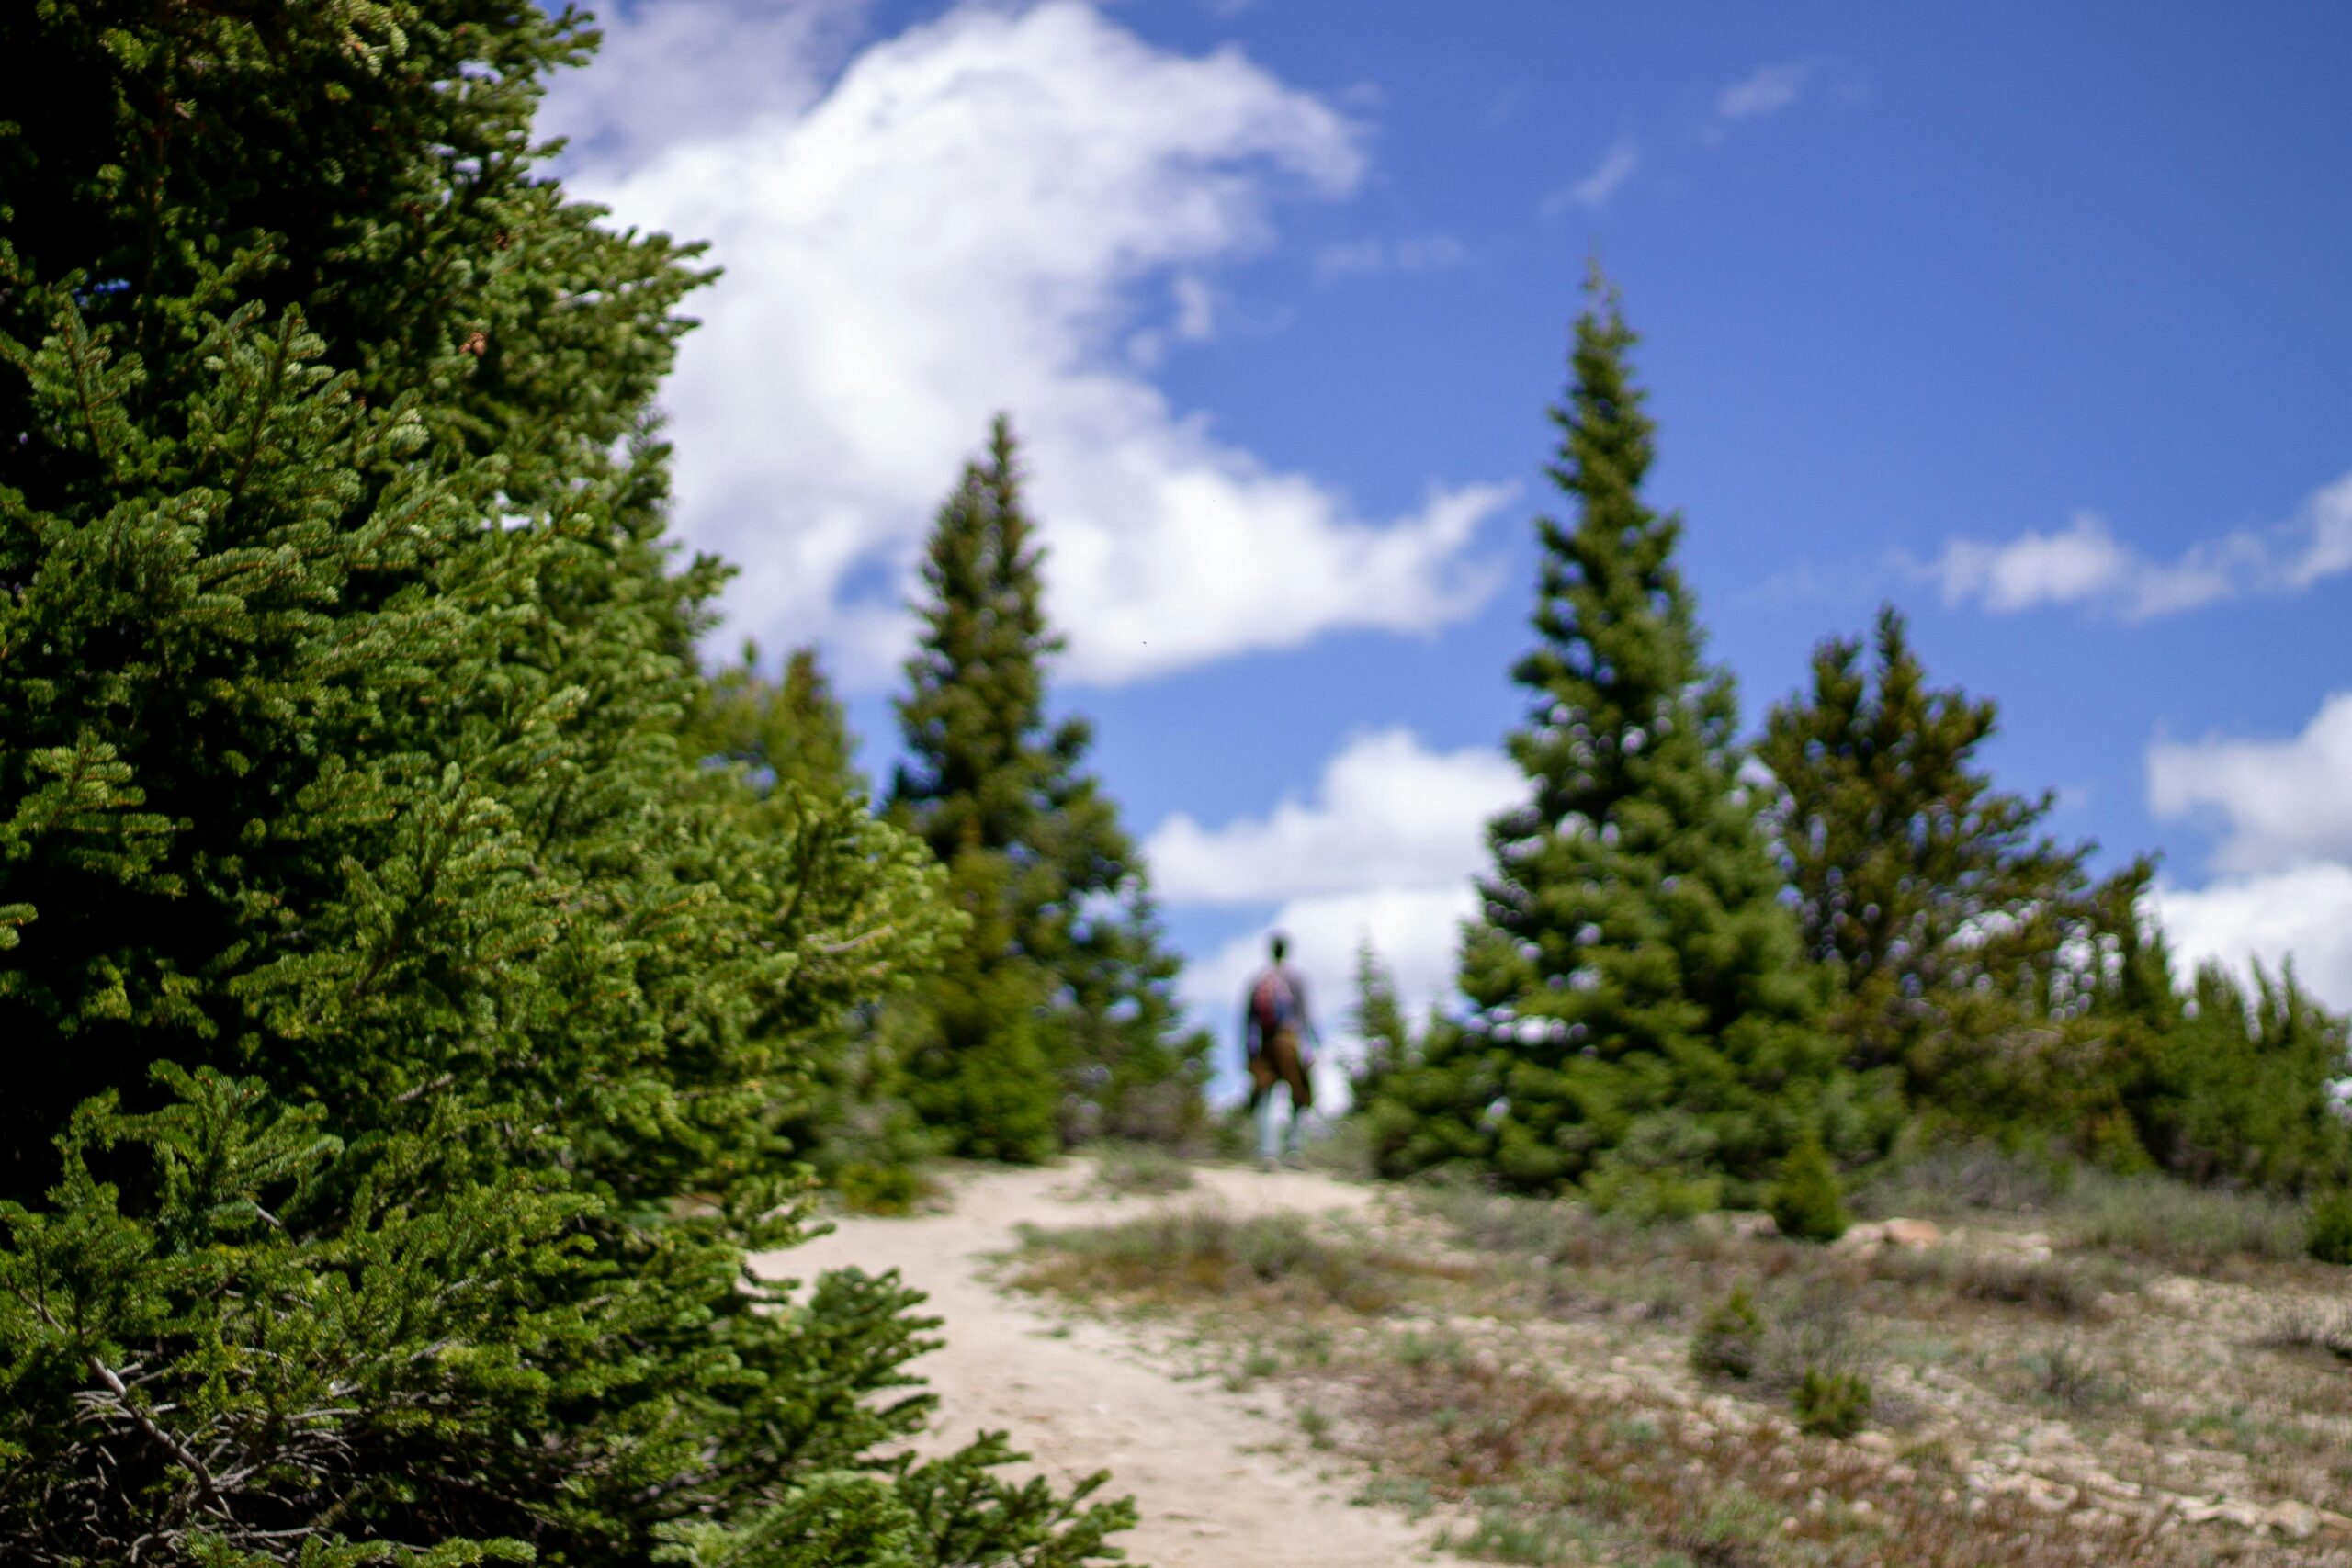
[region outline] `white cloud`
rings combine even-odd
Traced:
[[[1052,611],[1071,637],[1066,671],[1081,681],[1120,682],[1248,649],[1295,646],[1339,626],[1424,630],[1470,613],[1494,587],[1493,570],[1466,558],[1479,525],[1508,492],[1493,485],[1433,488],[1416,513],[1374,522],[1312,477],[1273,470],[1168,400],[1144,376],[1156,344],[1214,333],[1220,315],[1208,269],[1269,241],[1268,204],[1283,189],[1344,195],[1363,171],[1355,127],[1229,50],[1196,59],[1162,53],[1069,0],[1017,10],[971,6],[863,50],[823,87],[825,28],[753,28],[740,39],[708,20],[726,7],[695,0],[672,23],[668,0],[622,28],[632,76],[560,91],[550,121],[583,132],[568,182],[631,223],[710,240],[727,276],[693,303],[706,325],[688,338],[669,389],[682,532],[742,569],[726,601],[730,631],[777,644],[824,637],[854,683],[887,680],[904,644],[907,574],[936,504],[1001,407],[1022,433],[1047,545]],[[741,57],[771,49],[777,88]]]
[[[1628,134],[1614,141],[1596,165],[1584,178],[1547,197],[1543,207],[1547,215],[1556,216],[1576,204],[1595,209],[1604,205],[1641,166],[1640,145]]]
[[[1763,64],[1745,77],[1724,87],[1715,98],[1714,112],[1718,120],[1729,125],[1770,118],[1797,104],[1819,76],[1820,67],[1817,62],[1804,60]]]
[[[1250,904],[1464,882],[1484,863],[1486,821],[1523,795],[1526,783],[1516,765],[1487,748],[1433,754],[1404,729],[1356,735],[1326,764],[1315,800],[1283,799],[1268,816],[1207,829],[1182,813],[1166,820],[1150,837],[1146,850],[1157,890],[1171,902],[1193,904]]]
[[[2082,512],[2063,530],[2047,534],[2032,530],[1997,546],[1972,540],[1951,540],[1935,567],[1948,602],[1975,601],[1995,613],[2011,613],[2047,604],[2095,605],[2135,620],[2194,607],[2229,594],[2232,581],[2225,571],[2193,555],[2169,566],[2157,564],[2116,539],[2104,518]]]
[[[1359,1048],[1349,1024],[1356,950],[1366,940],[1394,972],[1408,1009],[1417,1016],[1452,990],[1461,923],[1477,906],[1473,878],[1487,866],[1485,823],[1524,795],[1525,782],[1516,766],[1490,749],[1432,753],[1408,731],[1391,730],[1353,736],[1326,764],[1313,799],[1285,798],[1266,815],[1207,829],[1181,814],[1163,823],[1146,845],[1156,887],[1171,904],[1278,906],[1270,920],[1186,970],[1183,994],[1200,1016],[1232,1042],[1244,987],[1265,957],[1267,934],[1279,930],[1291,937],[1294,960],[1305,972],[1336,1075]]]
[[[2322,862],[2283,871],[2222,879],[2202,889],[2157,888],[2156,909],[2184,970],[2208,959],[2219,960],[2244,974],[2256,959],[2274,975],[2291,958],[2298,979],[2333,1009],[2352,1010],[2352,867]]]
[[[2282,740],[2211,739],[2195,742],[2159,742],[2150,746],[2147,761],[2151,808],[2160,817],[2174,818],[2202,811],[2217,812],[2229,825],[2215,863],[2226,872],[2279,872],[2313,860],[2352,864],[2352,691],[2329,696],[2299,736]]]
[[[2332,576],[2352,570],[2352,472],[2310,496],[2290,530],[2301,536],[2302,548],[2283,569],[2283,580],[2287,587],[2301,589]]]
[[[2156,906],[2179,955],[2192,963],[2214,957],[2241,969],[2256,958],[2274,971],[2291,956],[2300,977],[2332,1006],[2352,1009],[2352,691],[2329,696],[2298,736],[2279,740],[2219,739],[2153,744],[2147,757],[2151,808],[2161,818],[2216,813],[2227,825],[2214,862],[2222,874],[2202,889],[2159,887]]]
[[[2157,560],[2118,538],[2103,517],[2079,513],[2063,531],[2030,531],[2005,542],[1954,538],[1923,573],[1939,581],[1948,603],[1974,603],[1998,615],[2053,604],[2076,606],[2131,621],[2152,619],[2250,594],[2296,592],[2352,570],[2352,473],[2311,494],[2289,522],[2264,529],[2243,528],[2196,545],[2170,562]]]
[[[639,163],[670,144],[722,135],[749,118],[803,113],[822,95],[825,76],[840,65],[865,26],[869,0],[798,0],[784,6],[746,6],[736,0],[661,0],[627,8],[616,6],[597,18],[602,39],[591,69],[561,73],[538,120],[541,133],[570,137],[573,164],[605,166]]]

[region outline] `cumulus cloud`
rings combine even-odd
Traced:
[[[1463,881],[1484,862],[1484,824],[1523,793],[1524,780],[1515,764],[1492,749],[1431,753],[1405,729],[1357,735],[1326,763],[1315,799],[1285,798],[1270,814],[1207,829],[1182,813],[1165,821],[1146,846],[1157,889],[1170,901],[1201,904],[1250,904]]]
[[[2177,957],[2186,966],[2215,959],[2244,974],[2256,960],[2274,975],[2291,960],[2299,980],[2333,1009],[2352,1010],[2352,866],[2320,862],[2274,873],[2223,878],[2198,890],[2161,886],[2156,891],[2156,908]]]
[[[786,6],[746,6],[739,0],[662,0],[657,4],[609,7],[597,19],[601,42],[591,69],[562,73],[538,119],[541,132],[569,138],[574,166],[624,166],[650,158],[670,144],[724,134],[747,118],[802,113],[821,96],[825,77],[842,63],[864,29],[869,0],[799,0]]]
[[[2193,742],[2158,742],[2149,749],[2147,762],[2151,809],[2165,818],[2209,811],[2225,820],[2227,831],[2216,853],[2216,865],[2229,872],[2278,872],[2314,860],[2352,864],[2352,691],[2330,695],[2298,737],[2280,740],[2213,738]]]
[[[2090,513],[2078,513],[2064,529],[2048,533],[2030,530],[2005,542],[1954,538],[1924,573],[1939,582],[1949,604],[1973,603],[1999,615],[2046,606],[2075,606],[2129,621],[2147,620],[2245,595],[2298,592],[2352,570],[2352,473],[2310,495],[2289,521],[2274,527],[2240,529],[2191,547],[2172,560],[2159,560],[2117,538],[2106,520]]]
[[[1187,969],[1183,992],[1199,1015],[1223,1031],[1236,1028],[1241,990],[1264,956],[1267,933],[1278,930],[1289,935],[1336,1062],[1353,1059],[1358,1044],[1347,1026],[1356,949],[1367,941],[1396,974],[1402,997],[1416,1014],[1451,990],[1461,922],[1477,905],[1472,878],[1486,865],[1485,823],[1524,795],[1524,778],[1502,754],[1484,748],[1434,753],[1404,729],[1357,735],[1327,762],[1312,798],[1286,797],[1266,814],[1208,829],[1180,814],[1161,825],[1146,846],[1157,887],[1172,904],[1276,906],[1269,920]]]
[[[549,123],[576,136],[569,183],[628,222],[710,240],[727,276],[695,301],[705,326],[688,339],[669,390],[682,532],[741,567],[726,602],[731,630],[777,644],[822,636],[854,683],[886,679],[905,643],[908,574],[933,511],[1000,407],[1023,434],[1046,541],[1053,614],[1070,634],[1066,672],[1080,681],[1121,682],[1245,650],[1293,647],[1338,626],[1423,630],[1470,613],[1493,588],[1493,570],[1470,556],[1479,525],[1508,493],[1499,486],[1434,487],[1408,516],[1368,519],[1313,477],[1273,469],[1165,398],[1146,376],[1164,344],[1213,334],[1220,315],[1209,269],[1270,241],[1270,203],[1283,191],[1343,196],[1362,176],[1358,130],[1340,113],[1228,51],[1189,58],[1155,50],[1080,4],[967,7],[846,56],[864,13],[843,3],[775,16],[749,1],[666,0],[625,20],[615,40],[628,77],[585,73],[550,105]]]
[[[2352,691],[2330,695],[2299,735],[2286,739],[2210,739],[2195,742],[2157,742],[2147,758],[2150,806],[2158,817],[2212,815],[2225,827],[2214,861],[2222,874],[2201,889],[2162,888],[2158,908],[2181,955],[2193,961],[2214,957],[2240,967],[2256,957],[2274,969],[2291,955],[2300,976],[2334,1006],[2352,1008]]]

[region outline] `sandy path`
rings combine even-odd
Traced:
[[[1212,1378],[1179,1382],[1119,1325],[1052,1317],[1021,1296],[999,1292],[982,1277],[989,1256],[1012,1247],[1019,1224],[1063,1225],[1136,1216],[1156,1201],[1083,1195],[1087,1168],[1076,1164],[1053,1169],[988,1171],[957,1182],[952,1213],[905,1219],[846,1219],[831,1235],[761,1260],[771,1271],[805,1279],[825,1269],[854,1265],[876,1272],[894,1268],[930,1297],[927,1310],[944,1319],[945,1348],[913,1364],[942,1398],[939,1437],[960,1444],[979,1428],[1003,1429],[1052,1476],[1064,1481],[1109,1467],[1114,1494],[1134,1494],[1143,1522],[1119,1540],[1135,1561],[1159,1568],[1379,1568],[1387,1564],[1454,1562],[1429,1550],[1430,1529],[1414,1527],[1398,1513],[1348,1502],[1362,1479],[1330,1456],[1311,1454],[1277,1403],[1255,1393],[1231,1393]],[[1234,1212],[1361,1210],[1370,1194],[1312,1173],[1203,1168],[1195,1190],[1155,1201],[1181,1205],[1219,1202]]]

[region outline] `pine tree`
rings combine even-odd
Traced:
[[[910,691],[899,705],[908,757],[895,779],[890,807],[948,868],[956,900],[974,922],[966,954],[925,993],[916,1016],[898,1021],[919,1102],[961,1152],[1002,1158],[1039,1158],[1061,1141],[1101,1132],[1184,1131],[1197,1119],[1205,1039],[1183,1036],[1172,988],[1178,964],[1162,943],[1140,856],[1083,761],[1091,735],[1082,719],[1048,727],[1045,667],[1062,644],[1044,613],[1042,565],[1009,421],[998,418],[985,460],[971,464],[939,513],[924,564],[920,648],[908,665]]]
[[[1812,691],[1772,708],[1758,752],[1780,788],[1771,814],[1808,953],[1839,981],[1829,1025],[1854,1067],[1898,1069],[1913,1102],[1935,1126],[1982,1135],[2013,1136],[2028,1127],[2122,1167],[2144,1166],[2133,1108],[2144,1100],[2154,1038],[2170,1028],[2171,983],[2160,940],[2146,933],[2139,906],[2153,870],[2139,863],[2095,884],[2085,866],[2094,845],[2062,846],[2039,831],[2055,800],[1999,792],[1974,755],[1998,727],[1996,703],[1929,685],[1899,613],[1888,606],[1878,616],[1867,671],[1860,638],[1829,638],[1814,652]]]
[[[745,770],[745,781],[756,795],[782,803],[794,788],[820,802],[863,797],[866,789],[854,763],[855,741],[814,646],[797,649],[787,657],[780,682],[771,683],[759,675],[757,646],[746,644],[741,663],[713,674],[689,729],[688,747],[709,761],[737,764]]]
[[[72,111],[8,128],[0,278],[0,1022],[19,1064],[1,1120],[0,1538],[33,1560],[272,1562],[470,1562],[524,1542],[547,1562],[640,1563],[665,1542],[711,1562],[771,1542],[832,1538],[838,1562],[1082,1562],[1123,1511],[995,1479],[1001,1444],[918,1464],[899,1452],[924,1418],[901,1371],[926,1332],[895,1281],[832,1277],[792,1312],[746,1275],[746,1249],[793,1241],[806,1212],[780,1132],[822,1031],[934,959],[954,931],[922,848],[858,809],[760,825],[741,773],[705,769],[681,736],[703,693],[687,655],[721,572],[707,561],[675,570],[662,536],[666,459],[648,412],[696,276],[669,242],[611,232],[534,169],[529,118],[543,73],[582,54],[582,21],[524,8],[395,0],[356,8],[34,7],[0,13],[0,81],[67,92]]]
[[[1352,1109],[1360,1111],[1377,1100],[1390,1077],[1411,1060],[1412,1043],[1410,1028],[1390,969],[1366,938],[1358,944],[1354,977],[1356,997],[1351,1022],[1362,1044],[1363,1057],[1351,1074]]]
[[[2143,1134],[2152,1153],[2166,1169],[2191,1179],[2257,1186],[2294,1192],[2325,1191],[2352,1181],[2352,1124],[2337,1099],[2338,1086],[2352,1076],[2352,1027],[2304,990],[2290,967],[2274,976],[2256,967],[2253,994],[2219,964],[2199,966],[2188,1008],[2157,1044]]]
[[[747,644],[741,661],[714,674],[688,727],[687,750],[707,768],[729,771],[717,790],[720,805],[749,832],[781,843],[807,843],[813,836],[857,830],[867,821],[866,784],[854,762],[855,741],[814,647],[802,647],[787,656],[779,682],[760,674],[757,648]],[[774,1129],[796,1156],[808,1162],[835,1193],[870,1207],[892,1192],[901,1207],[923,1190],[919,1168],[936,1150],[909,1102],[909,1086],[891,1045],[872,1028],[874,1006],[863,1000],[810,1032],[806,1072]]]
[[[1434,1032],[1424,1066],[1402,1074],[1372,1115],[1374,1141],[1392,1171],[1463,1159],[1487,1167],[1510,1187],[1547,1191],[1579,1183],[1600,1201],[1668,1211],[1757,1195],[1784,1156],[1810,1133],[1851,1146],[1862,1134],[1817,1022],[1818,991],[1779,894],[1780,879],[1737,780],[1734,697],[1728,675],[1702,661],[1693,601],[1674,563],[1680,520],[1651,510],[1640,493],[1653,454],[1653,429],[1626,363],[1634,337],[1596,271],[1589,307],[1577,321],[1568,400],[1553,413],[1563,438],[1550,475],[1577,508],[1573,525],[1539,518],[1543,559],[1534,626],[1541,640],[1513,671],[1531,699],[1527,722],[1508,743],[1530,784],[1531,798],[1490,825],[1495,873],[1481,884],[1483,911],[1465,934],[1461,986],[1476,1012],[1462,1027]]]

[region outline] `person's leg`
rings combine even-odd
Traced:
[[[1295,1035],[1285,1035],[1282,1043],[1284,1047],[1277,1065],[1288,1090],[1289,1114],[1284,1142],[1284,1156],[1295,1163],[1301,1157],[1306,1117],[1313,1105],[1312,1087],[1306,1073],[1304,1055]]]
[[[1275,1156],[1273,1117],[1275,1107],[1274,1087],[1280,1079],[1271,1051],[1261,1051],[1249,1058],[1251,1089],[1248,1102],[1248,1112],[1255,1122],[1259,1155],[1261,1160],[1271,1162]]]

